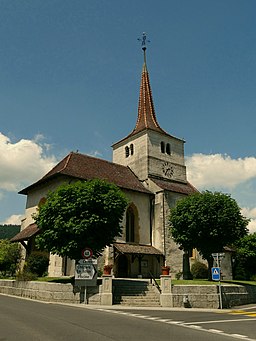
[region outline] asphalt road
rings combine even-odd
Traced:
[[[73,306],[39,302],[8,296],[0,295],[0,340],[21,341],[26,340],[69,340],[108,341],[113,340],[128,341],[168,341],[182,341],[186,340],[193,341],[211,341],[244,340],[256,340],[256,306],[244,312],[212,312],[189,310],[180,311],[157,309],[118,309],[114,306],[110,308],[79,306]]]

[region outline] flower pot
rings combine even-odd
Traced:
[[[105,265],[103,269],[103,275],[111,275],[112,265]]]
[[[170,267],[168,266],[162,266],[162,275],[169,275],[170,271]]]

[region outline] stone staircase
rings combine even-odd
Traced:
[[[113,282],[113,304],[119,304],[129,306],[160,306],[160,294],[157,288],[151,284],[148,280],[114,279]]]

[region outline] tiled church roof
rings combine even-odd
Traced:
[[[40,230],[39,229],[37,225],[38,224],[33,223],[31,224],[21,231],[10,240],[12,242],[16,242],[25,241],[32,237],[34,235],[38,234]]]
[[[30,186],[24,189],[19,192],[21,194],[27,194],[30,189],[34,188],[38,185],[45,182],[50,179],[59,175],[69,176],[77,179],[86,180],[98,178],[103,179],[110,182],[115,184],[121,188],[151,194],[142,184],[131,170],[130,168],[101,159],[78,153],[71,152],[50,171],[42,178],[38,181]]]
[[[120,253],[125,254],[132,254],[137,255],[135,254],[148,255],[163,255],[161,251],[160,251],[154,247],[149,245],[142,245],[123,243],[114,243],[113,245]]]
[[[198,190],[192,185],[188,182],[186,183],[182,183],[159,179],[151,178],[151,180],[161,188],[168,191],[179,193],[183,194],[188,195],[198,192]]]

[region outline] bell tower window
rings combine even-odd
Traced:
[[[131,146],[126,146],[125,149],[125,157],[128,158],[128,157],[133,155],[134,153],[134,145],[132,144],[129,145]]]
[[[171,148],[170,143],[166,143],[162,141],[161,141],[160,145],[161,153],[169,155],[171,155]]]
[[[169,156],[171,153],[170,145],[168,142],[166,145],[166,152]]]
[[[130,146],[130,154],[133,155],[134,153],[134,146],[132,143]]]
[[[125,154],[126,158],[129,157],[129,148],[127,145],[125,148]]]
[[[165,144],[162,140],[161,143],[161,153],[165,153]]]

